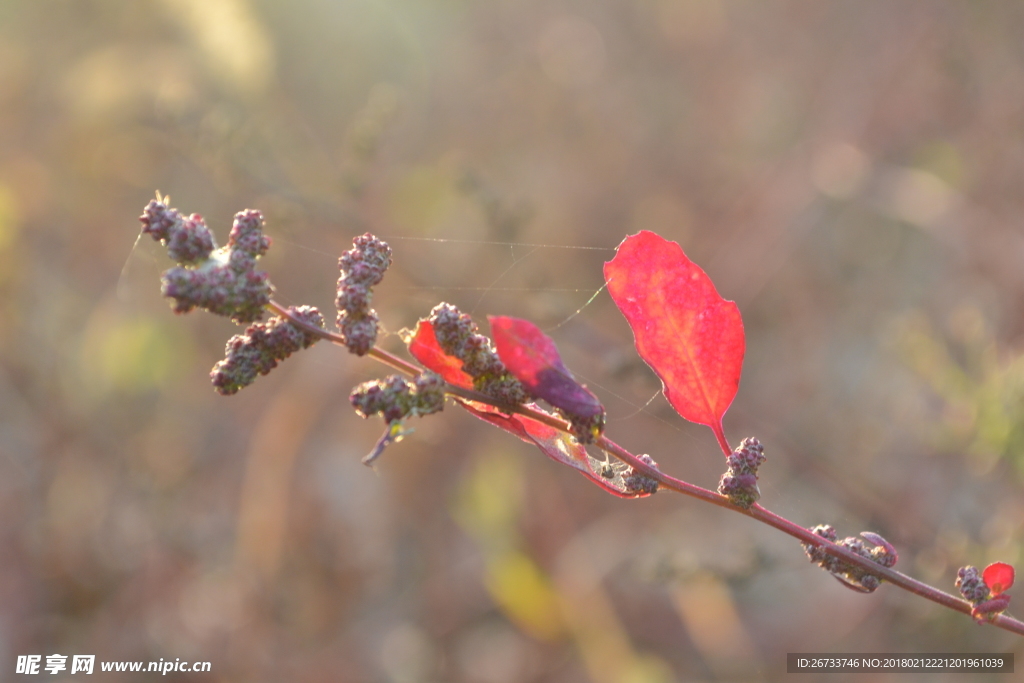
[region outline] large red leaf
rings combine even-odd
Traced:
[[[710,427],[727,456],[730,452],[721,420],[738,390],[745,345],[742,320],[736,303],[722,299],[705,271],[688,259],[680,246],[649,231],[642,231],[625,239],[619,246],[615,257],[603,267],[610,295],[631,326],[639,354],[662,380],[665,397],[684,418]]]
[[[596,395],[575,380],[564,364],[553,340],[542,332],[537,326],[526,320],[503,316],[488,316],[492,334],[499,357],[509,371],[514,376],[534,395],[543,399],[553,406],[561,409],[572,415],[587,418],[600,415],[604,409]]]

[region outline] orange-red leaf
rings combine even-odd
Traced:
[[[711,427],[725,454],[731,453],[722,426],[722,418],[735,396],[739,383],[745,344],[742,320],[736,304],[721,297],[705,272],[687,257],[680,246],[649,231],[642,231],[625,239],[619,246],[615,257],[603,267],[610,295],[631,326],[639,354],[662,380],[665,396],[683,418]]]
[[[462,370],[462,361],[445,353],[438,343],[431,321],[423,319],[419,321],[415,334],[409,342],[408,348],[412,356],[418,360],[425,367],[441,375],[443,379],[453,385],[469,389],[474,387],[472,376]]]

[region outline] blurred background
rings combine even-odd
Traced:
[[[357,418],[346,399],[355,383],[388,374],[386,368],[321,343],[232,398],[215,395],[206,374],[238,327],[202,312],[176,317],[159,294],[159,273],[171,264],[152,242],[134,249],[140,211],[159,189],[184,213],[200,212],[223,243],[235,211],[262,209],[275,244],[263,261],[284,304],[315,304],[332,320],[337,256],[369,230],[390,241],[396,261],[373,300],[389,333],[382,347],[401,352],[398,334],[444,299],[471,313],[529,317],[554,336],[569,366],[602,398],[609,412],[608,435],[677,476],[713,489],[725,466],[710,431],[676,417],[633,348],[629,328],[603,291],[601,266],[625,234],[648,228],[680,243],[743,312],[748,342],[743,381],[724,425],[731,442],[757,435],[766,446],[761,503],[804,526],[831,522],[842,537],[875,530],[899,548],[899,569],[951,592],[958,566],[1022,561],[1024,516],[1024,5],[1008,2],[857,2],[333,0],[1,0],[0,22],[0,678],[11,681],[18,654],[95,654],[98,660],[209,660],[212,672],[167,677],[194,681],[567,682],[782,680],[787,652],[1017,652],[1023,640],[891,587],[857,595],[808,562],[796,541],[746,518],[666,492],[641,501],[615,500],[566,467],[450,405],[384,454],[374,472],[358,463],[382,433],[381,422]]]

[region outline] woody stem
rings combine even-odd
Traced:
[[[807,544],[820,548],[828,554],[885,580],[903,589],[944,606],[969,615],[973,606],[968,602],[857,554],[847,548],[834,543],[756,504],[747,509],[737,506],[726,496],[667,475],[606,437],[602,436],[594,443],[597,447],[659,483],[659,486],[747,516],[773,527]],[[535,410],[525,405],[515,406],[501,405],[485,394],[447,383],[445,390],[448,395],[493,406],[510,413],[518,414],[567,433],[571,433],[568,423],[552,415]],[[295,317],[284,307],[271,300],[267,307],[308,333],[341,346],[346,345],[342,336],[310,324]],[[374,346],[367,355],[409,376],[415,376],[423,372],[423,368]],[[992,625],[1024,636],[1024,622],[1000,613],[993,618]]]

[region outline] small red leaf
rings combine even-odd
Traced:
[[[632,328],[638,353],[662,380],[665,396],[681,416],[691,421],[710,426],[726,456],[731,452],[724,434],[722,419],[738,389],[745,346],[742,320],[736,303],[722,299],[705,271],[688,259],[680,246],[649,231],[642,231],[625,239],[619,246],[615,257],[603,267],[610,294]]]
[[[419,321],[415,334],[408,343],[408,348],[411,355],[427,368],[441,375],[444,380],[456,386],[469,389],[474,387],[472,376],[462,370],[462,360],[445,353],[438,343],[431,321],[423,319]]]
[[[985,584],[989,586],[990,590],[992,596],[996,596],[1012,587],[1015,577],[1015,571],[1012,565],[1000,562],[990,564],[985,569],[982,576]]]
[[[537,326],[526,320],[502,316],[488,316],[498,356],[509,371],[534,395],[543,399],[553,406],[573,415],[586,418],[599,415],[604,411],[600,401],[591,391],[576,381],[564,364],[553,340],[542,332]]]

